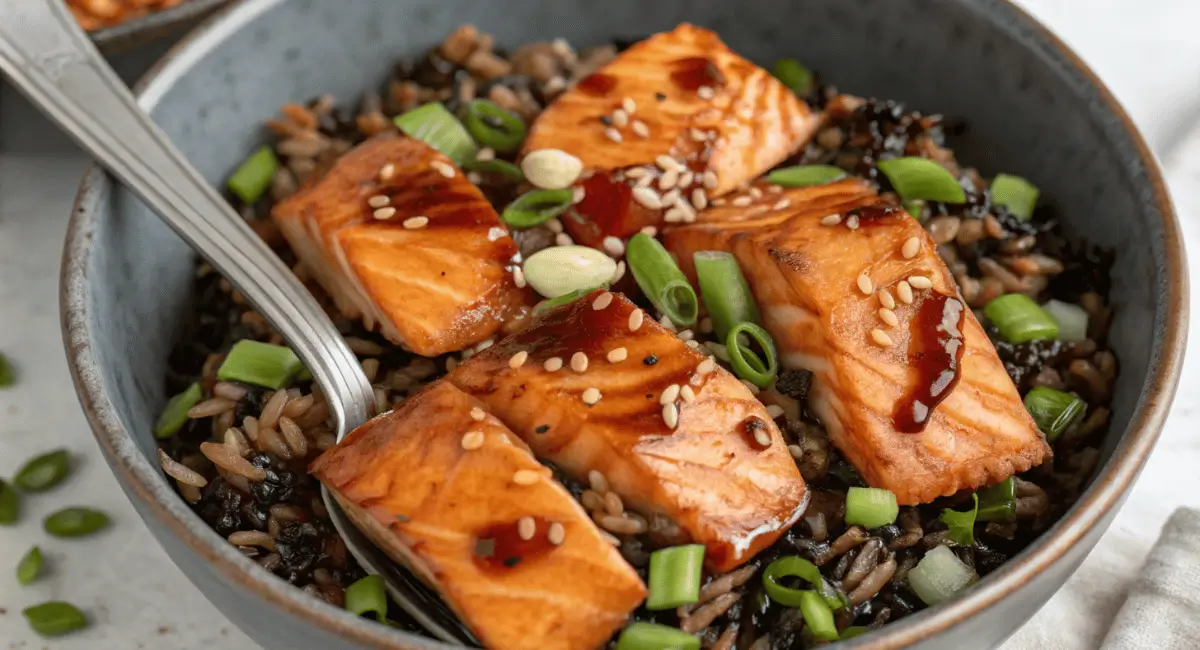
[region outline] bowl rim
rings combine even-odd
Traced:
[[[998,29],[1010,33],[1025,47],[1041,51],[1059,71],[1083,83],[1081,92],[1092,95],[1116,123],[1099,125],[1107,140],[1130,154],[1129,168],[1145,178],[1134,178],[1161,215],[1161,254],[1164,282],[1155,318],[1161,328],[1151,355],[1149,371],[1128,428],[1108,461],[1073,507],[1042,536],[971,590],[953,600],[883,627],[886,632],[866,634],[842,646],[878,650],[904,647],[942,633],[1012,595],[1061,558],[1121,504],[1152,451],[1174,399],[1186,346],[1188,313],[1187,266],[1179,222],[1157,160],[1128,114],[1100,78],[1056,35],[1011,0],[957,0]],[[290,586],[239,553],[184,505],[157,467],[141,453],[107,393],[90,346],[90,286],[87,270],[98,209],[113,187],[113,179],[94,163],[82,179],[67,231],[60,278],[60,311],[68,364],[81,405],[104,455],[132,498],[189,549],[210,563],[221,578],[244,588],[272,606],[309,621],[349,641],[380,650],[454,648],[421,635],[390,629],[354,616]],[[227,5],[175,45],[135,86],[142,107],[153,107],[178,78],[245,24],[285,0],[242,0]]]
[[[201,19],[231,0],[187,0],[174,6],[149,13],[114,25],[93,30],[87,33],[98,48],[108,53],[124,50],[163,35],[190,21]]]

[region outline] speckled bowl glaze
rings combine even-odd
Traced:
[[[1110,432],[1103,446],[1104,463],[1081,501],[1035,544],[957,598],[844,644],[856,648],[980,648],[998,644],[1034,613],[1071,574],[1102,534],[1152,449],[1175,391],[1185,343],[1186,319],[1185,263],[1179,230],[1158,166],[1128,117],[1096,77],[1060,41],[1021,11],[1001,0],[704,0],[650,3],[641,0],[490,2],[463,0],[400,0],[381,2],[330,0],[251,0],[233,5],[183,43],[140,84],[140,101],[213,184],[220,183],[244,155],[264,139],[263,121],[283,104],[330,92],[348,101],[383,79],[398,56],[418,53],[463,21],[494,33],[502,46],[562,35],[579,47],[664,29],[686,20],[718,30],[734,49],[760,62],[795,55],[849,92],[904,100],[917,108],[967,118],[970,131],[952,146],[986,173],[1014,171],[1030,177],[1057,206],[1076,236],[1117,250],[1111,344],[1122,363]],[[178,327],[188,316],[194,254],[168,228],[106,174],[94,168],[83,181],[66,244],[62,283],[63,334],[79,394],[102,449],[135,506],[173,559],[225,614],[262,645],[270,649],[435,648],[436,642],[360,620],[288,586],[237,552],[188,509],[156,467],[151,427],[163,401],[162,377]]]

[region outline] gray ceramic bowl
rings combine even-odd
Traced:
[[[1078,504],[1035,544],[954,601],[922,612],[846,644],[858,648],[890,648],[921,644],[937,648],[977,648],[998,644],[1037,610],[1077,567],[1109,523],[1153,446],[1175,390],[1186,337],[1185,263],[1179,230],[1157,165],[1130,120],[1099,81],[1061,42],[1021,11],[1000,0],[775,0],[648,2],[643,0],[490,2],[463,0],[402,0],[378,2],[251,0],[235,5],[184,42],[141,84],[141,101],[202,172],[216,184],[264,137],[262,122],[283,104],[330,92],[348,100],[385,77],[396,57],[417,53],[466,20],[494,33],[504,46],[559,35],[580,46],[665,29],[684,19],[717,29],[735,49],[759,61],[795,55],[850,92],[906,100],[918,108],[966,118],[971,127],[956,149],[988,174],[1002,170],[1028,175],[1058,207],[1075,235],[1117,249],[1111,343],[1122,365],[1100,474]],[[193,255],[188,247],[106,174],[94,169],[83,183],[66,244],[62,298],[65,339],[79,394],[104,453],[137,509],[173,559],[224,613],[261,644],[271,649],[440,648],[435,642],[365,622],[294,590],[239,554],[185,506],[156,467],[151,426],[163,401],[164,366],[177,330],[188,314]]]

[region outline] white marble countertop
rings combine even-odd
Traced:
[[[23,459],[53,447],[66,447],[74,453],[75,469],[68,483],[54,491],[25,500],[25,525],[0,530],[0,649],[50,648],[66,650],[197,649],[253,650],[257,647],[220,615],[167,558],[134,512],[101,458],[73,394],[59,335],[57,297],[58,266],[67,213],[87,160],[8,90],[0,88],[0,347],[19,367],[20,384],[0,393],[0,476],[10,476]],[[1200,19],[1200,4],[1182,0],[1092,0],[1083,14],[1081,0],[1021,0],[1023,4],[1058,31],[1107,80],[1164,159],[1191,252],[1200,246],[1200,137],[1200,46],[1191,27]],[[1154,455],[1116,521],[1071,581],[1005,646],[1006,650],[1083,650],[1099,646],[1107,624],[1170,511],[1182,504],[1200,507],[1200,442],[1190,435],[1189,420],[1199,414],[1200,367],[1187,366],[1173,412]],[[31,634],[19,611],[28,604],[65,597],[88,611],[94,624],[84,633],[49,642]],[[68,505],[92,505],[112,514],[115,526],[87,542],[46,541],[35,523],[51,510]],[[49,577],[30,587],[18,588],[9,567],[35,542],[47,553]],[[126,70],[137,69],[144,61],[125,61]]]

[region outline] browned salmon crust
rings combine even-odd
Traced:
[[[405,401],[401,408],[371,420],[313,462],[311,469],[375,542],[437,590],[488,649],[505,650],[532,648],[578,649],[599,647],[620,627],[645,596],[644,584],[570,494],[532,456],[524,443],[491,415],[483,415],[484,404],[441,380]],[[532,526],[528,541],[522,537],[522,526]]]
[[[783,366],[813,370],[814,380],[808,401],[833,441],[869,485],[894,491],[900,503],[913,505],[994,483],[1044,462],[1052,452],[1024,406],[985,332],[969,309],[964,310],[960,327],[965,341],[959,381],[920,433],[899,433],[892,418],[917,381],[913,351],[914,315],[934,293],[955,297],[956,288],[931,239],[916,220],[900,209],[871,211],[869,207],[881,205],[872,188],[860,180],[847,181],[765,195],[748,206],[715,208],[701,215],[701,223],[668,230],[663,239],[688,273],[693,275],[692,254],[705,250],[729,250],[738,258],[763,313],[764,322],[780,349]],[[930,279],[932,288],[914,290],[913,304],[904,304],[898,284],[915,275]],[[889,327],[878,310],[894,301],[898,327]],[[911,259],[902,254],[903,246],[914,237],[921,247]],[[881,330],[891,342],[882,346],[871,332]],[[836,226],[821,223],[832,214],[842,218]],[[853,230],[845,224],[853,215],[860,221]],[[859,279],[864,273],[869,282],[865,293]],[[892,299],[881,298],[879,291],[886,290]]]
[[[325,175],[272,209],[272,215],[295,252],[334,299],[341,312],[349,318],[363,318],[369,330],[378,326],[388,339],[426,357],[466,348],[495,335],[510,315],[523,309],[532,295],[516,287],[511,271],[519,253],[504,224],[480,190],[452,165],[449,159],[419,140],[386,133],[370,139],[339,158]],[[388,197],[387,205],[380,209],[367,204],[372,197]],[[385,165],[390,165],[386,181],[380,174]]]

